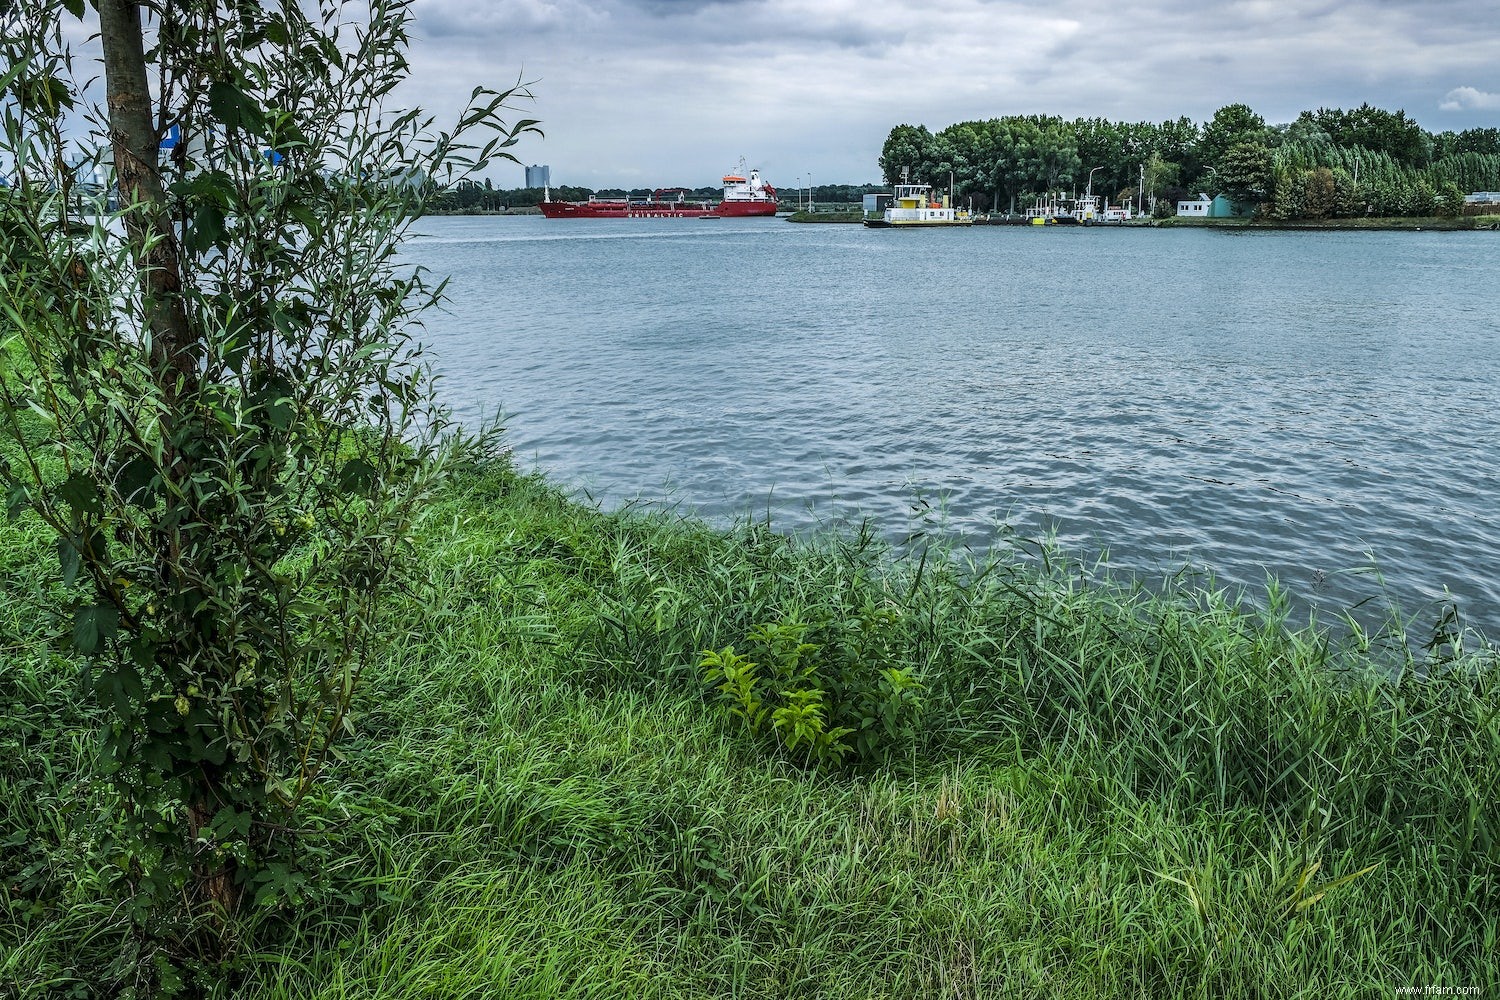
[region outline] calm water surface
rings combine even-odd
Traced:
[[[563,221],[523,217],[424,219],[409,255],[453,280],[448,311],[430,317],[427,334],[452,406],[469,421],[503,413],[517,457],[612,504],[638,497],[675,500],[714,519],[768,512],[786,528],[868,515],[896,538],[935,507],[974,544],[1054,532],[1067,549],[1151,577],[1186,566],[1210,568],[1221,582],[1261,589],[1269,573],[1300,598],[1333,612],[1382,593],[1430,624],[1445,599],[1492,637],[1500,636],[1500,310],[1500,239],[1489,233],[1322,233],[1000,228],[897,232],[755,220]]]

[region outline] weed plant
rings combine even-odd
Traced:
[[[338,773],[318,787],[302,837],[316,860],[296,900],[246,908],[224,994],[242,997],[1383,997],[1408,984],[1500,989],[1493,959],[1500,941],[1500,675],[1485,644],[1428,654],[1405,643],[1289,626],[1274,588],[1261,612],[1210,585],[1180,584],[1156,593],[1107,581],[1049,552],[1039,561],[963,557],[928,539],[898,553],[858,530],[794,541],[757,522],[722,531],[669,513],[582,508],[543,481],[494,466],[462,476],[425,519],[426,584],[398,597]],[[0,686],[0,996],[119,996],[134,982],[117,960],[128,922],[104,892],[95,844],[98,722],[59,646],[41,568],[53,556],[41,534],[25,522],[1,529]],[[705,674],[705,653],[728,649],[761,666],[767,696],[781,655],[848,746],[821,756],[750,720]],[[920,697],[879,712],[892,670],[920,685]]]

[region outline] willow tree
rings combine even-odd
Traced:
[[[75,0],[34,0],[4,14],[0,162],[14,177],[0,195],[0,416],[6,439],[0,473],[10,512],[55,533],[63,594],[57,620],[102,707],[101,767],[118,799],[118,821],[99,841],[116,890],[135,900],[143,949],[216,958],[237,910],[281,905],[296,892],[298,816],[335,759],[337,739],[354,731],[353,695],[377,648],[383,598],[409,568],[412,527],[454,457],[485,449],[492,439],[454,434],[411,332],[420,312],[441,297],[442,284],[401,264],[396,251],[438,183],[471,176],[536,126],[509,116],[524,89],[476,90],[447,132],[424,112],[386,107],[406,71],[410,0],[269,4],[191,0],[141,6],[126,0]],[[93,71],[92,35],[103,49],[103,86],[79,82]]]

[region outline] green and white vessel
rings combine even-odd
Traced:
[[[935,196],[930,185],[900,184],[895,186],[891,205],[885,209],[882,217],[865,219],[865,226],[873,228],[902,228],[972,226],[974,218],[969,211],[953,208],[950,195]]]

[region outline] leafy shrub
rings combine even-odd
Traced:
[[[852,752],[865,761],[876,757],[885,743],[909,744],[922,714],[924,686],[909,667],[891,665],[892,634],[900,618],[894,611],[866,606],[847,620],[817,629],[795,617],[755,626],[747,635],[748,655],[740,655],[733,646],[704,651],[700,665],[704,681],[755,736],[767,731],[789,752],[801,751],[810,762],[823,763],[841,760]],[[809,632],[827,633],[827,641],[821,644],[806,641]]]
[[[532,126],[499,118],[512,94],[476,91],[456,130],[440,135],[420,110],[393,116],[383,97],[405,77],[409,2],[384,0],[365,6],[356,31],[339,3],[303,7],[185,1],[142,23],[133,4],[96,4],[107,101],[92,108],[75,78],[69,17],[85,18],[85,4],[48,0],[4,17],[0,61],[5,66],[0,158],[16,166],[16,185],[0,203],[0,482],[10,516],[27,515],[56,539],[50,574],[63,591],[53,623],[99,706],[100,794],[113,799],[95,843],[102,877],[136,925],[142,979],[168,991],[182,967],[229,958],[236,944],[225,931],[237,909],[268,912],[300,905],[311,866],[295,847],[309,820],[300,809],[339,758],[336,743],[354,732],[353,695],[378,649],[371,642],[387,594],[404,586],[415,563],[411,532],[456,456],[483,457],[490,441],[453,434],[412,334],[419,312],[442,297],[441,285],[396,259],[400,242],[434,188],[424,178],[476,171]],[[112,137],[120,208],[112,216],[66,163],[79,124]],[[183,138],[171,157],[158,156],[158,123],[174,123]],[[105,168],[96,152],[83,166]]]

